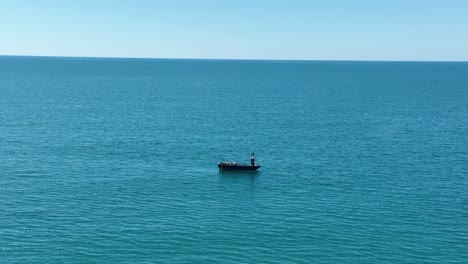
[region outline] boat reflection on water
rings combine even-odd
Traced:
[[[246,175],[253,176],[260,175],[261,173],[260,171],[252,170],[241,171],[229,170],[219,170],[219,175],[234,176],[239,176]]]
[[[256,184],[257,180],[261,177],[262,173],[261,171],[221,171],[221,169],[218,173],[218,182],[221,183],[225,184],[229,184],[228,186],[232,187],[232,184],[247,184],[252,186],[253,188]]]

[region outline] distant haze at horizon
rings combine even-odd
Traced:
[[[359,0],[349,4],[334,0],[330,1],[232,1],[220,3],[212,0],[190,1],[156,1],[142,0],[135,4],[104,0],[97,3],[87,0],[78,3],[61,1],[47,0],[39,2],[2,1],[0,15],[0,32],[2,39],[0,46],[0,55],[17,56],[99,57],[112,58],[199,59],[298,60],[390,61],[468,61],[468,21],[466,17],[468,2],[458,0],[444,1],[407,1],[398,0],[387,3],[378,3],[368,0]]]
[[[302,62],[355,62],[357,63],[362,62],[370,62],[368,63],[377,62],[402,62],[415,63],[419,62],[450,63],[468,63],[468,60],[391,60],[367,59],[369,60],[361,59],[363,60],[355,59],[275,59],[239,58],[197,58],[179,57],[181,58],[173,57],[140,57],[108,56],[79,56],[57,55],[19,55],[15,54],[9,55],[0,54],[0,58],[3,57],[45,58],[58,58],[81,59],[107,59],[138,60],[186,60],[229,61],[269,61]]]

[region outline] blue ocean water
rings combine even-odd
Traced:
[[[0,263],[468,263],[468,63],[259,61],[123,59],[21,57],[0,57]],[[220,161],[248,162],[250,152],[255,152],[257,161],[263,167],[256,173],[220,173],[216,165]]]

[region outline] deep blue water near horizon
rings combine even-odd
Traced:
[[[59,58],[35,57],[0,57],[0,263],[466,263],[468,255],[468,63],[262,61]],[[222,160],[248,162],[250,152],[256,152],[257,161],[262,167],[258,173],[219,173],[216,164]]]

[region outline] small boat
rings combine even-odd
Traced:
[[[221,171],[252,171],[256,170],[262,166],[258,165],[254,165],[242,164],[238,164],[235,162],[220,162],[219,164],[218,162],[218,166]]]

